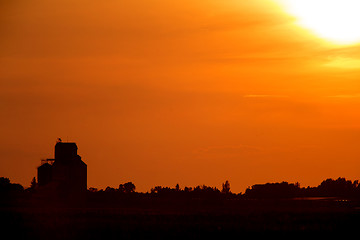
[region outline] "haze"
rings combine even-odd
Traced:
[[[201,184],[220,187],[225,180],[230,180],[232,192],[244,192],[246,187],[254,184],[286,180],[312,186],[318,185],[323,179],[342,177],[355,180],[359,175],[360,112],[359,49],[357,45],[333,45],[295,24],[296,20],[273,1],[255,0],[248,1],[196,0],[170,1],[166,0],[102,1],[37,0],[31,1],[0,1],[0,175],[27,186],[36,174],[36,167],[40,165],[40,159],[52,157],[54,144],[58,137],[78,144],[80,154],[88,166],[88,186],[102,188],[108,186],[117,187],[121,183],[132,181],[139,191],[148,191],[155,186],[195,186]]]

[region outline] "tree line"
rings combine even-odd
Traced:
[[[222,198],[265,199],[294,198],[315,197],[330,197],[353,198],[360,198],[360,187],[359,180],[352,181],[344,178],[332,179],[330,178],[323,181],[316,187],[301,187],[299,183],[291,183],[285,182],[275,183],[257,184],[247,188],[244,193],[232,193],[229,181],[223,182],[221,190],[215,187],[201,185],[194,187],[188,187],[180,188],[179,183],[174,187],[170,187],[156,186],[151,188],[150,192],[144,193],[136,192],[136,187],[134,183],[130,182],[119,184],[118,188],[107,187],[104,189],[99,189],[91,187],[88,190],[88,196],[102,198],[127,196],[131,195],[162,198]],[[11,183],[10,178],[0,177],[0,195],[2,200],[13,199],[22,196],[31,196],[32,193],[36,192],[37,188],[35,179],[32,180],[30,187],[26,188],[19,184]]]
[[[317,197],[325,197],[360,198],[360,186],[358,180],[353,181],[343,178],[333,179],[329,178],[321,182],[321,184],[316,187],[300,187],[300,183],[287,183],[289,182],[274,183],[258,184],[246,189],[244,196],[251,198],[282,198]]]

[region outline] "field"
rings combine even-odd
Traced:
[[[228,200],[217,203],[194,199],[190,201],[184,201],[145,200],[138,202],[101,206],[88,204],[80,207],[67,207],[35,206],[4,208],[0,210],[2,234],[6,232],[14,239],[185,239],[226,238],[237,239],[251,235],[262,236],[278,235],[292,237],[315,236],[332,236],[336,234],[343,236],[354,234],[360,225],[359,201],[348,201],[336,199],[302,199],[280,200]]]

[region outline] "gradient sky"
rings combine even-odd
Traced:
[[[0,175],[27,186],[35,175],[41,159],[52,157],[57,137],[77,143],[80,157],[88,164],[88,186],[102,188],[108,186],[117,187],[121,183],[133,181],[139,191],[147,191],[155,185],[174,186],[179,183],[180,187],[204,184],[221,188],[221,183],[229,179],[233,192],[244,192],[247,186],[259,183],[280,181],[299,182],[304,186],[315,186],[327,178],[345,177],[351,179],[359,179],[360,171],[360,45],[335,45],[297,24],[297,18],[289,14],[276,2],[269,0],[184,0],[180,1],[158,0],[85,0],[32,0],[0,1]]]

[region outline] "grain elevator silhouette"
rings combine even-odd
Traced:
[[[60,138],[55,146],[55,154],[54,159],[50,159],[42,160],[42,164],[38,168],[38,183],[39,189],[46,193],[50,193],[63,196],[70,196],[74,197],[84,195],[87,189],[87,166],[81,159],[77,152],[78,149],[76,143],[70,142],[62,142]]]

